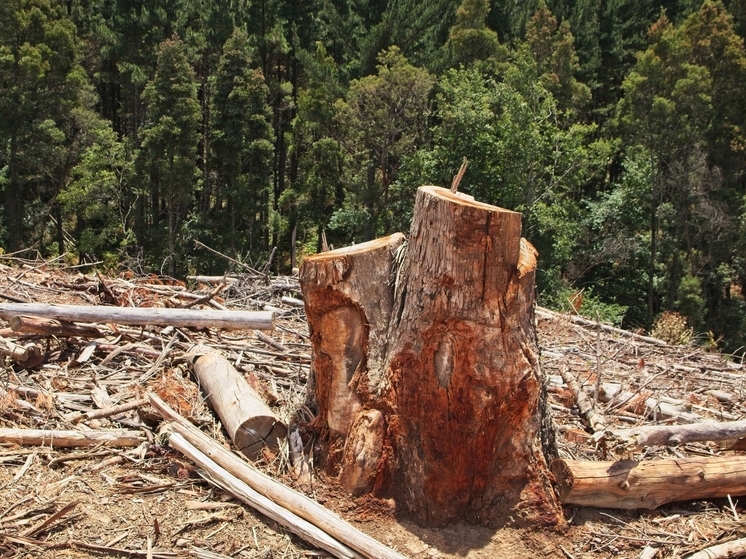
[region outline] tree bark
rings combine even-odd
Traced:
[[[746,438],[746,420],[728,422],[717,422],[711,421],[685,425],[666,425],[644,426],[627,429],[611,429],[611,434],[618,439],[631,442],[633,447],[640,448],[653,445],[673,446],[700,441],[719,441]]]
[[[639,462],[631,460],[615,461],[590,461],[554,460],[551,465],[551,470],[555,477],[562,503],[574,505],[624,509],[653,509],[672,502],[746,495],[746,456],[726,456],[722,457],[707,457]]]
[[[30,304],[0,303],[0,318],[10,320],[17,315],[30,315],[76,322],[112,323],[141,326],[146,325],[185,327],[204,327],[221,328],[230,330],[253,329],[272,330],[274,326],[274,317],[272,312],[256,311],[222,311],[160,308],[145,308],[94,306]]]
[[[551,455],[554,447],[546,417],[545,392],[538,365],[533,316],[536,251],[520,237],[521,215],[431,185],[418,190],[408,245],[400,235],[305,258],[299,274],[312,336],[319,415],[315,423],[322,433],[327,471],[339,474],[342,483],[353,495],[370,491],[379,496],[391,496],[421,524],[441,525],[464,518],[472,522],[501,523],[510,519],[555,524],[562,518],[550,484],[544,451]]]

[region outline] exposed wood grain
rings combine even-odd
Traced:
[[[287,435],[287,428],[243,377],[225,358],[214,352],[209,352],[195,359],[194,366],[195,374],[202,388],[219,417],[236,447],[245,455],[251,459],[257,459],[265,445],[276,450],[279,440]]]
[[[551,463],[551,470],[555,477],[561,501],[565,504],[608,508],[631,509],[653,509],[672,502],[746,495],[746,456],[720,456],[636,462],[632,460],[613,461],[579,461],[558,459]]]
[[[121,447],[136,447],[147,439],[138,431],[129,431],[115,430],[105,431],[101,430],[97,431],[38,430],[25,429],[0,428],[0,442],[12,443],[22,445],[59,447],[88,447],[102,445]]]

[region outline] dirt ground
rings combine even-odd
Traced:
[[[152,439],[134,448],[103,446],[81,449],[0,444],[0,555],[4,557],[183,557],[290,558],[327,556],[204,480],[185,459],[167,445],[155,427]],[[38,343],[46,354],[44,364],[29,371],[5,358],[0,368],[0,427],[18,429],[153,429],[148,413],[132,411],[110,418],[80,419],[88,411],[141,398],[147,389],[155,391],[222,443],[228,445],[210,409],[202,400],[183,356],[198,341],[219,349],[240,371],[263,382],[278,414],[287,421],[308,419],[303,406],[310,348],[302,309],[283,302],[281,297],[299,297],[296,279],[241,276],[227,284],[211,301],[235,309],[277,308],[280,316],[272,337],[278,348],[260,340],[253,332],[218,332],[181,329],[101,326],[97,344],[85,337],[19,335],[0,320],[0,338],[19,344]],[[307,485],[297,482],[286,454],[267,454],[259,467],[277,479],[308,494],[364,532],[411,558],[684,557],[708,546],[746,536],[741,499],[676,503],[648,512],[566,507],[567,525],[555,530],[502,527],[498,529],[464,523],[428,530],[395,515],[393,503],[349,498],[318,472]],[[573,396],[560,376],[564,367],[591,391],[600,373],[599,387],[615,383],[639,395],[684,404],[681,417],[663,417],[659,410],[606,404],[611,425],[626,426],[707,419],[731,420],[744,418],[743,393],[745,374],[741,364],[693,346],[660,346],[612,331],[604,332],[551,313],[537,312],[537,331],[561,458],[601,459],[575,407]],[[49,263],[11,259],[0,265],[0,297],[7,301],[140,306],[181,305],[214,292],[214,284],[182,285],[157,278],[104,278]],[[677,456],[712,456],[730,452],[713,443],[695,443],[677,448],[646,448],[632,457],[647,460]],[[713,390],[733,396],[727,401],[711,395]]]

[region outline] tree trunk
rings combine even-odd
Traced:
[[[430,186],[419,188],[408,246],[399,235],[306,258],[299,273],[312,335],[319,415],[315,423],[322,433],[327,471],[337,474],[348,492],[391,496],[421,524],[440,525],[462,519],[483,523],[502,523],[513,519],[555,524],[562,518],[551,487],[544,453],[552,454],[553,446],[546,420],[545,392],[537,361],[533,314],[536,251],[520,237],[520,214],[473,201],[471,197]]]

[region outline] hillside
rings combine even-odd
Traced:
[[[5,442],[0,449],[0,520],[3,528],[0,545],[4,557],[109,556],[172,557],[304,557],[318,555],[298,539],[199,477],[193,466],[166,444],[146,406],[112,417],[88,418],[90,411],[136,400],[153,390],[209,434],[225,444],[225,434],[191,378],[185,356],[195,344],[206,344],[219,351],[242,373],[257,378],[280,418],[304,424],[312,418],[304,403],[310,357],[307,328],[302,309],[282,303],[282,296],[299,297],[295,277],[234,275],[218,294],[215,285],[181,283],[154,277],[107,277],[82,274],[53,262],[6,259],[2,267],[0,297],[17,301],[87,305],[117,304],[142,308],[180,305],[196,300],[233,309],[260,310],[269,305],[278,310],[277,324],[270,341],[262,341],[254,332],[162,327],[137,328],[98,324],[99,337],[25,335],[3,327],[2,339],[21,345],[36,343],[44,350],[44,364],[29,371],[5,361],[1,371],[3,386],[0,428],[93,431],[125,428],[147,433],[147,440],[133,448],[100,445],[89,449],[19,446]],[[644,512],[567,506],[568,527],[561,530],[540,530],[530,527],[479,527],[463,523],[442,529],[424,529],[396,515],[394,503],[348,497],[318,471],[309,482],[297,477],[287,455],[266,453],[259,467],[273,477],[304,492],[382,542],[413,558],[444,557],[681,557],[705,547],[746,536],[739,499],[683,502]],[[537,313],[537,330],[560,458],[598,460],[602,458],[577,411],[574,396],[561,379],[568,372],[592,391],[599,373],[601,388],[618,384],[635,398],[603,406],[610,427],[743,419],[744,366],[693,346],[673,346],[643,341],[640,336],[604,331],[540,309]],[[715,443],[692,443],[676,447],[649,447],[631,455],[636,461],[730,454]],[[644,405],[650,398],[679,407],[674,416]]]

